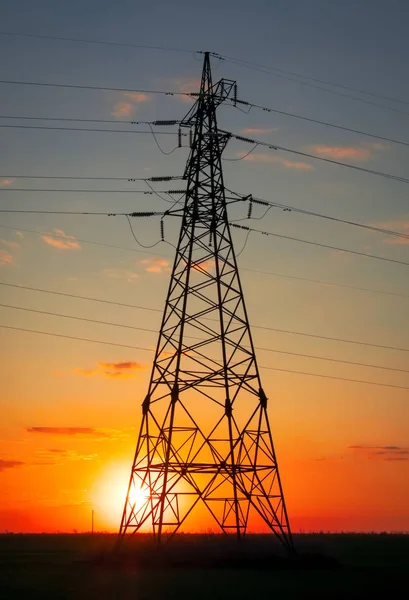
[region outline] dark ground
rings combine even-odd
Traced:
[[[237,548],[235,541],[216,535],[180,535],[158,554],[147,536],[135,537],[115,560],[109,558],[117,536],[103,534],[89,535],[44,535],[0,534],[0,599],[82,600],[86,599],[111,600],[199,600],[275,598],[281,593],[283,598],[327,599],[396,598],[409,598],[409,535],[311,534],[295,535],[294,539],[300,558],[293,562],[279,556],[279,547],[271,536],[251,535]]]

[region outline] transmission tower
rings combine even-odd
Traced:
[[[221,156],[230,136],[217,129],[216,108],[227,99],[234,102],[237,97],[236,82],[224,79],[213,85],[212,80],[209,53],[205,53],[200,92],[197,100],[181,124],[193,129],[191,149],[185,173],[187,187],[180,233],[147,394],[142,405],[142,418],[120,530],[120,539],[127,533],[134,533],[148,524],[158,542],[165,534],[174,535],[199,504],[205,505],[222,531],[242,538],[254,518],[264,522],[289,550],[293,548],[290,529],[267,412],[267,396],[262,388],[228,220]]]

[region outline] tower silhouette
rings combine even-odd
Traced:
[[[149,525],[158,541],[166,534],[174,535],[199,504],[205,505],[222,531],[242,538],[253,519],[264,522],[288,548],[292,549],[292,540],[267,411],[267,398],[261,383],[228,220],[221,156],[230,136],[217,128],[216,108],[227,99],[233,102],[237,99],[237,89],[234,81],[223,79],[213,86],[209,53],[205,53],[200,92],[195,103],[180,125],[193,128],[191,150],[185,173],[187,187],[179,237],[147,394],[142,405],[142,418],[119,535],[136,532],[144,525]]]

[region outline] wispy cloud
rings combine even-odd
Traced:
[[[177,99],[183,102],[187,103],[191,103],[196,99],[188,94],[192,92],[196,93],[199,92],[201,84],[201,80],[197,78],[189,77],[178,77],[174,78],[164,78],[158,81],[159,84],[161,84],[175,92],[180,92],[183,94],[177,96]]]
[[[388,145],[380,143],[367,143],[354,146],[342,146],[320,145],[314,145],[307,147],[308,150],[323,157],[338,160],[348,160],[358,162],[363,162],[371,160],[375,155],[378,152],[384,151],[389,149]]]
[[[70,449],[69,450],[65,449],[54,448],[52,449],[41,449],[37,451],[37,455],[42,462],[32,463],[38,465],[44,465],[63,464],[68,461],[89,461],[93,460],[98,457],[97,453],[82,454]]]
[[[5,178],[0,180],[0,185],[3,186],[9,186],[13,184],[14,183],[14,179],[9,178]]]
[[[166,260],[158,257],[154,257],[149,259],[144,259],[139,262],[144,266],[144,271],[151,273],[161,273],[169,271],[169,262]]]
[[[304,171],[313,169],[313,166],[311,164],[301,161],[292,161],[280,156],[275,155],[266,153],[256,153],[254,152],[246,156],[246,152],[240,152],[236,154],[238,157],[242,157],[244,161],[259,163],[277,164],[289,169],[300,170]]]
[[[13,258],[10,252],[9,252],[5,250],[0,250],[0,265],[3,265],[10,264],[13,262]]]
[[[25,463],[21,461],[15,460],[4,460],[0,459],[0,472],[5,470],[23,466]]]
[[[241,132],[247,134],[262,135],[271,133],[275,132],[279,130],[278,128],[245,128],[241,130]]]
[[[12,248],[19,248],[20,246],[19,242],[6,240],[1,240],[1,243],[6,246]]]
[[[56,237],[51,234],[45,234],[41,236],[44,242],[49,245],[55,248],[69,250],[76,250],[80,249],[80,245],[74,236],[66,235],[63,230],[58,229],[54,229],[53,231]]]
[[[123,100],[116,102],[114,106],[111,115],[118,119],[125,118],[130,118],[137,112],[138,108],[138,104],[151,101],[151,97],[146,94],[135,92],[127,92],[122,95],[127,100]]]
[[[82,435],[87,436],[106,437],[110,437],[109,433],[94,428],[86,427],[64,427],[36,426],[31,427],[27,427],[26,430],[29,433],[52,435],[69,436],[73,436]]]
[[[124,93],[124,96],[131,99],[135,102],[138,103],[142,103],[151,101],[151,96],[148,95],[143,93],[135,92],[128,92]]]
[[[99,366],[106,369],[106,368],[116,370],[140,370],[144,367],[139,363],[130,361],[125,361],[127,362],[108,363],[102,362],[98,362]]]
[[[317,145],[315,146],[310,146],[309,150],[321,156],[336,159],[348,159],[358,161],[367,161],[371,159],[372,155],[370,148],[358,147],[352,147],[331,146]]]
[[[86,377],[101,377],[107,379],[117,379],[124,380],[135,379],[138,377],[133,373],[136,371],[142,371],[145,367],[139,363],[131,361],[127,361],[123,362],[112,363],[106,362],[97,362],[97,368],[91,368],[87,369],[81,368],[72,369],[74,374]]]
[[[377,459],[388,461],[395,461],[393,460],[405,461],[409,460],[409,448],[395,445],[372,446],[368,445],[352,445],[347,448],[357,451],[358,455],[361,455],[371,459]]]
[[[115,104],[111,115],[118,119],[127,117],[131,117],[136,113],[137,107],[133,104],[129,102],[120,101]]]
[[[16,231],[15,233],[18,238],[22,239],[24,238],[24,234],[20,231]]]
[[[128,269],[120,268],[107,268],[103,270],[104,274],[111,278],[118,279],[125,279],[129,283],[134,283],[139,276],[139,274]]]
[[[213,260],[203,260],[205,261],[197,262],[192,262],[192,268],[200,272],[204,272],[208,273],[214,267],[215,263]]]
[[[407,234],[409,237],[409,217],[405,217],[401,219],[396,219],[388,221],[374,223],[375,226],[396,231]],[[388,237],[383,239],[383,243],[387,244],[398,245],[404,245],[409,244],[409,238],[392,237]]]

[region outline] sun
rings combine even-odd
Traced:
[[[98,478],[90,489],[88,495],[90,503],[95,512],[96,523],[99,530],[118,531],[127,495],[130,475],[130,468],[129,464],[123,463],[112,463],[101,471]],[[136,486],[132,484],[129,494],[129,500],[135,512],[139,512],[146,505],[150,498],[149,487],[146,485]]]
[[[132,505],[135,511],[139,510],[150,500],[150,495],[148,486],[134,487],[136,486],[132,485],[128,496],[130,504]],[[124,502],[126,495],[125,493]]]

